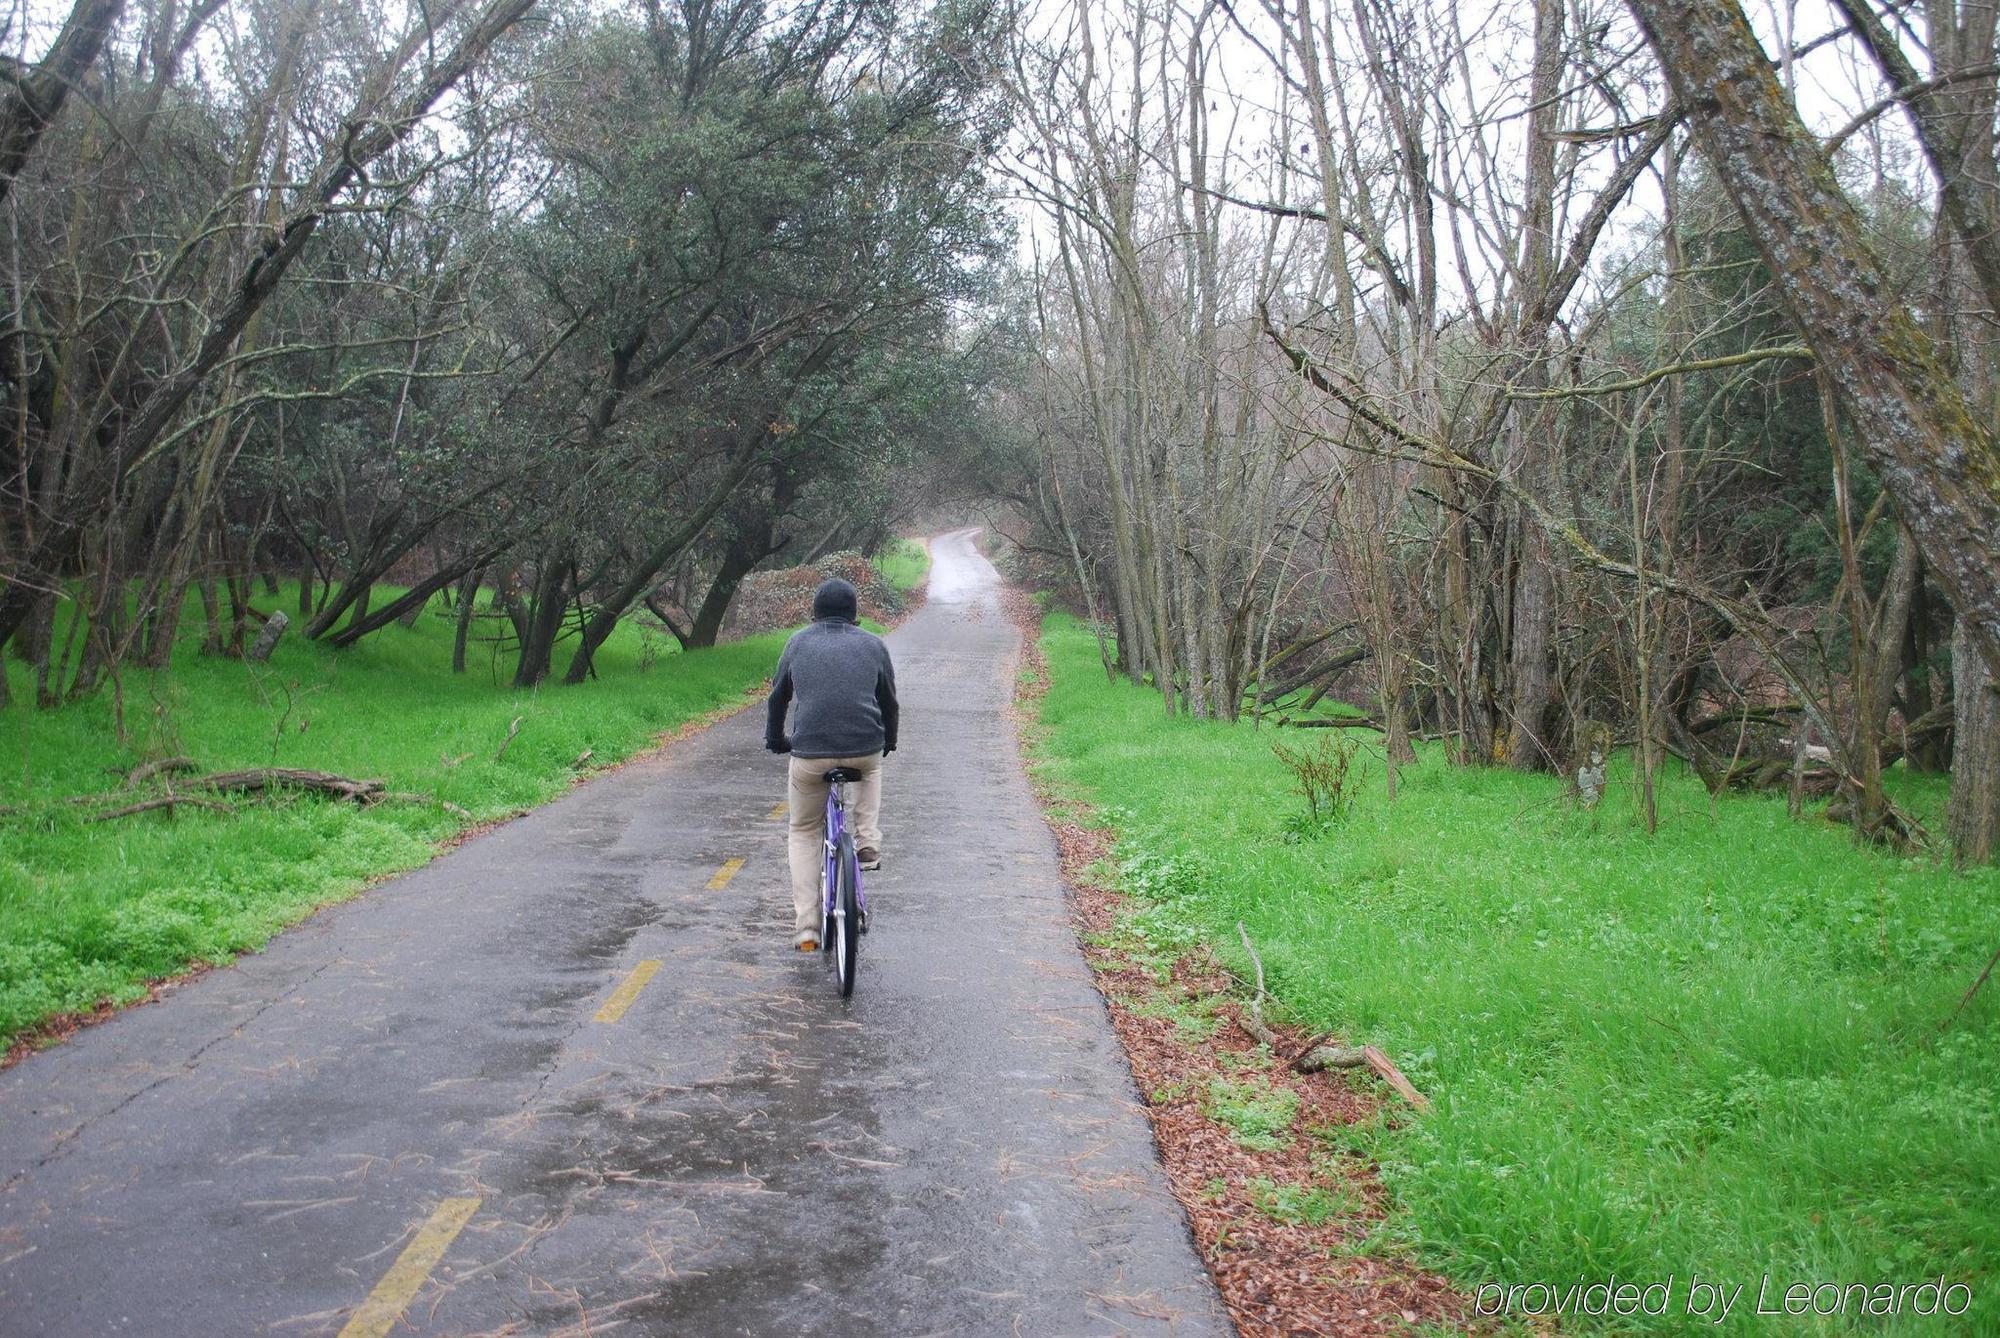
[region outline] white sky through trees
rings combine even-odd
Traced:
[[[1314,165],[1297,86],[1287,89],[1281,68],[1287,63],[1270,2],[1234,0],[1229,5],[1145,0],[1033,0],[1024,12],[1022,33],[1053,75],[1025,96],[1045,98],[1060,121],[1074,123],[1080,22],[1092,24],[1096,85],[1106,111],[1128,97],[1137,79],[1148,111],[1150,173],[1169,189],[1172,98],[1161,96],[1163,69],[1183,66],[1186,54],[1160,44],[1185,44],[1196,21],[1204,22],[1212,128],[1211,189],[1251,202],[1312,204]],[[1442,230],[1454,213],[1468,237],[1466,273],[1489,274],[1500,259],[1480,252],[1479,236],[1493,227],[1474,218],[1519,212],[1518,174],[1526,114],[1534,12],[1530,0],[1399,0],[1382,8],[1407,26],[1418,64],[1449,71],[1432,90],[1438,114],[1430,147],[1439,174],[1434,193]],[[1825,0],[1756,0],[1747,10],[1767,50],[1774,55],[1809,127],[1833,135],[1884,96],[1883,82]],[[1575,75],[1566,96],[1565,129],[1603,128],[1642,117],[1664,102],[1664,87],[1642,38],[1619,0],[1576,0],[1568,6],[1568,32],[1588,32],[1595,83]],[[1847,139],[1839,161],[1849,185],[1864,194],[1885,186],[1926,201],[1931,191],[1899,110],[1891,106]],[[1017,134],[1011,171],[1017,179],[1023,265],[1049,264],[1052,234],[1047,190],[1031,184],[1048,170],[1029,134]],[[1657,173],[1643,175],[1600,241],[1596,269],[1602,271],[1646,244],[1657,227],[1660,201]],[[1333,9],[1350,45],[1337,58],[1361,82],[1361,59],[1345,0],[1324,0],[1314,13]],[[1610,170],[1611,154],[1586,147],[1576,168],[1579,201]],[[1377,125],[1356,127],[1365,156],[1378,155],[1385,174],[1392,154],[1386,132]],[[1150,11],[1143,67],[1129,50],[1132,15],[1142,5]],[[1247,238],[1268,220],[1252,210],[1230,205]],[[1448,266],[1447,290],[1465,288],[1459,266]],[[1451,133],[1436,133],[1449,116]]]

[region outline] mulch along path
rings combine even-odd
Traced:
[[[1396,1259],[1354,1253],[1387,1214],[1387,1197],[1369,1160],[1332,1149],[1314,1130],[1410,1116],[1393,1095],[1372,1088],[1373,1077],[1296,1073],[1289,1065],[1315,1038],[1294,1028],[1271,1026],[1283,1044],[1278,1053],[1261,1048],[1236,1022],[1247,1001],[1240,983],[1203,947],[1179,959],[1164,982],[1115,946],[1123,895],[1105,881],[1114,839],[1110,832],[1087,824],[1089,811],[1072,799],[1052,796],[1036,785],[1058,844],[1078,934],[1142,1095],[1172,1192],[1185,1210],[1197,1244],[1239,1332],[1247,1336],[1407,1334],[1420,1323],[1463,1332],[1485,1331],[1467,1298],[1436,1274]],[[1249,1149],[1202,1109],[1213,1081],[1239,1082],[1250,1077],[1296,1094],[1299,1105],[1283,1147],[1268,1151]],[[1032,741],[1035,702],[1048,683],[1036,642],[1036,613],[1024,594],[1008,591],[1009,613],[1023,628],[1025,668],[1015,716],[1025,744]],[[1279,1220],[1261,1207],[1272,1185],[1322,1191],[1338,1209],[1320,1223]],[[1190,1007],[1220,1024],[1204,1040],[1190,1040],[1166,1010],[1187,1017]]]

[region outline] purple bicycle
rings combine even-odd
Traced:
[[[823,917],[820,941],[822,951],[831,952],[841,996],[850,997],[855,984],[860,936],[867,932],[867,914],[858,856],[851,832],[847,830],[845,784],[862,779],[859,773],[843,768],[833,768],[824,774],[829,786],[825,817],[825,839],[821,883]]]

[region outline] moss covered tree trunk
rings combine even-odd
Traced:
[[[1877,470],[1936,579],[1958,612],[1964,648],[1979,651],[1988,667],[2000,661],[2000,448],[1933,343],[1888,286],[1881,264],[1864,242],[1858,215],[1788,97],[1737,4],[1702,0],[1628,0],[1688,117],[1704,155],[1734,201],[1797,329],[1812,346],[1871,465]]]

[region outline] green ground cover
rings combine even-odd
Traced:
[[[108,692],[50,712],[17,706],[0,714],[0,806],[16,810],[0,816],[0,1042],[54,1014],[138,996],[147,980],[259,946],[274,932],[377,876],[422,865],[468,820],[431,802],[387,802],[368,807],[307,797],[241,804],[234,815],[184,809],[94,824],[68,797],[116,790],[123,772],[148,759],[186,754],[206,769],[291,765],[384,780],[388,789],[446,800],[482,821],[546,801],[569,786],[585,749],[592,767],[621,761],[665,729],[741,699],[767,679],[786,634],[780,632],[683,655],[668,637],[622,625],[596,656],[598,679],[575,689],[556,684],[518,693],[505,684],[511,661],[475,655],[470,673],[450,674],[451,621],[435,611],[410,628],[390,626],[343,653],[288,635],[267,667],[203,656],[186,643],[167,672],[128,671],[123,682],[129,744],[119,746]],[[17,703],[32,698],[26,666],[7,663]],[[296,607],[290,591],[259,606]],[[191,609],[184,626],[199,629],[199,610]],[[516,716],[519,733],[502,751]]]
[[[921,539],[901,538],[886,544],[875,559],[875,565],[892,588],[901,591],[913,590],[924,584],[931,564],[927,545]]]
[[[1106,681],[1087,629],[1057,614],[1043,626],[1051,678],[1036,765],[1057,790],[1089,799],[1114,828],[1137,931],[1173,938],[1193,927],[1230,963],[1246,966],[1235,925],[1246,925],[1279,997],[1301,1023],[1381,1045],[1437,1103],[1431,1116],[1324,1136],[1376,1158],[1398,1205],[1370,1248],[1413,1251],[1466,1285],[1674,1280],[1668,1315],[1636,1326],[1682,1332],[1692,1280],[1745,1284],[1729,1327],[1782,1326],[1800,1332],[2000,1332],[2000,997],[1987,992],[1947,1031],[1937,1030],[2000,937],[2000,870],[1955,873],[1931,861],[1856,850],[1843,827],[1788,818],[1783,798],[1727,797],[1715,808],[1694,778],[1667,778],[1657,836],[1640,828],[1628,770],[1593,813],[1574,808],[1553,778],[1455,768],[1426,751],[1391,804],[1376,760],[1352,812],[1320,836],[1299,839],[1289,775],[1270,751],[1275,731],[1166,718],[1155,693]],[[1758,1283],[1768,1274],[1773,1307],[1788,1283],[1966,1283],[1972,1310],[1960,1319],[1754,1316]],[[1899,799],[1932,819],[1946,792],[1934,778],[1897,775]]]

